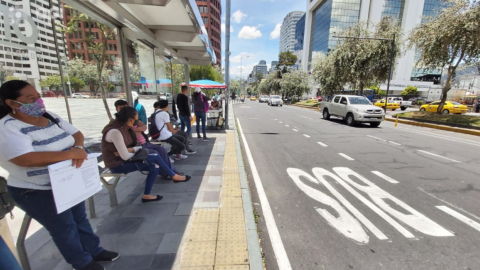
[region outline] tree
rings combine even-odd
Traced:
[[[172,84],[173,89],[178,89],[177,92],[179,91],[182,82],[185,82],[184,64],[173,64],[173,66],[171,60],[167,66],[167,78],[172,78]]]
[[[190,79],[191,81],[202,80],[207,79],[205,80],[210,80],[219,82],[223,83],[223,77],[219,69],[211,65],[204,66],[192,65],[190,68]]]
[[[235,93],[236,95],[240,95],[242,94],[241,81],[238,79],[232,79],[230,82],[230,87],[231,93]]]
[[[0,84],[6,82],[6,78],[10,76],[13,76],[14,73],[13,70],[5,68],[6,67],[2,64],[0,64]]]
[[[69,76],[69,79],[71,87],[76,91],[74,92],[78,92],[81,88],[85,87],[85,82],[81,79],[77,77],[73,76]],[[66,81],[66,78],[65,79]]]
[[[312,89],[309,83],[308,73],[301,70],[297,70],[284,74],[280,82],[281,87],[285,92],[287,96],[294,95],[299,97],[308,92]]]
[[[61,77],[58,75],[52,75],[45,78],[45,79],[40,81],[40,86],[42,87],[46,87],[50,90],[56,90],[62,86]]]
[[[447,5],[435,18],[426,18],[427,21],[416,27],[409,36],[409,48],[416,48],[420,54],[420,57],[416,64],[415,68],[422,68],[428,71],[435,70],[439,68],[443,69],[447,74],[445,82],[442,91],[442,96],[441,103],[438,107],[437,113],[441,113],[453,80],[455,79],[457,68],[462,63],[469,65],[478,65],[480,56],[480,0],[445,0]]]
[[[312,68],[312,72],[314,80],[319,85],[319,89],[323,96],[331,96],[338,91],[343,90],[344,84],[344,77],[342,73],[344,70],[340,69],[339,58],[335,56],[338,52],[334,50],[331,53],[329,57],[322,53],[313,54],[313,59],[311,64]]]
[[[279,60],[277,64],[277,69],[282,66],[287,67],[294,66],[297,60],[297,56],[292,53],[293,52],[288,51],[286,52],[281,52],[279,55]]]
[[[409,95],[413,95],[417,94],[418,90],[418,88],[414,86],[407,86],[404,91],[401,92],[401,95],[404,96]]]
[[[105,109],[110,120],[112,118],[106,98],[107,96],[105,87],[107,83],[103,78],[107,60],[106,57],[107,44],[108,40],[112,40],[115,39],[115,30],[97,22],[87,15],[82,13],[75,13],[71,12],[72,16],[69,22],[65,25],[61,24],[56,25],[60,27],[59,31],[68,34],[72,34],[81,30],[77,27],[81,24],[84,24],[88,30],[85,34],[83,41],[87,46],[89,53],[93,58],[93,61],[97,68],[97,76],[101,91],[102,91],[102,97]],[[73,9],[69,6],[65,5],[65,8]],[[96,33],[100,34],[98,39]],[[91,31],[94,29],[96,30],[95,32]]]
[[[6,76],[5,81],[5,82],[13,80],[19,80],[19,77],[13,76]]]
[[[97,65],[92,61],[85,61],[81,59],[76,57],[76,58],[68,60],[67,64],[68,68],[68,73],[72,76],[77,77],[82,80],[85,84],[90,86],[90,89],[93,89],[92,94],[94,97],[100,88],[102,83],[108,81],[108,75],[113,72],[104,67],[101,76],[101,80],[99,80]]]

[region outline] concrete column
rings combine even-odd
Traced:
[[[127,41],[122,27],[118,29],[121,53],[121,57],[123,70],[123,83],[127,101],[132,107],[134,103],[132,97],[131,82],[129,69],[128,62],[128,58]]]

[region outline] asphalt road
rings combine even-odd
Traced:
[[[293,107],[273,107],[255,102],[247,101],[243,104],[234,105],[235,116],[244,135],[251,154],[249,180],[252,186],[254,205],[259,217],[259,227],[267,269],[332,269],[336,270],[349,269],[449,269],[480,269],[480,185],[479,181],[480,171],[480,137],[404,125],[395,128],[392,122],[383,122],[379,128],[372,128],[368,125],[349,127],[339,120],[322,120],[319,112]],[[263,190],[268,203],[262,200]]]

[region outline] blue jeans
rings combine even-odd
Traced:
[[[50,190],[40,190],[17,188],[8,186],[8,191],[19,208],[46,228],[52,237],[54,242],[66,261],[76,269],[81,269],[91,262],[93,257],[104,251],[100,244],[100,238],[94,233],[85,213],[85,204],[82,202],[59,214],[57,212],[52,191]]]
[[[0,237],[0,270],[22,270],[18,262],[1,236]]]
[[[200,137],[200,121],[201,119],[202,127],[203,137],[206,138],[206,112],[204,111],[195,111],[196,121],[196,128],[197,136]]]
[[[143,148],[148,150],[150,154],[159,154],[167,166],[171,170],[176,173],[178,173],[171,161],[170,157],[167,152],[162,146],[153,144],[146,142],[148,143],[143,144],[142,147]],[[166,173],[165,175],[161,175],[163,176],[167,176]]]
[[[190,116],[184,116],[180,115],[179,117],[181,122],[181,131],[184,132],[185,130],[185,126],[187,129],[187,133],[189,137],[191,133],[191,127]]]
[[[167,175],[172,177],[176,174],[168,167],[160,156],[156,154],[149,154],[145,162],[139,161],[127,161],[120,165],[109,169],[114,173],[130,173],[136,171],[149,171],[147,176],[146,181],[144,192],[145,195],[150,195],[152,188],[156,178],[159,174],[163,175]]]

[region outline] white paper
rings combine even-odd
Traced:
[[[52,189],[57,210],[57,213],[61,213],[94,195],[102,189],[99,172],[97,158],[100,154],[89,154],[88,157],[84,162],[80,168],[72,167],[72,160],[69,160],[53,164],[48,167]]]

